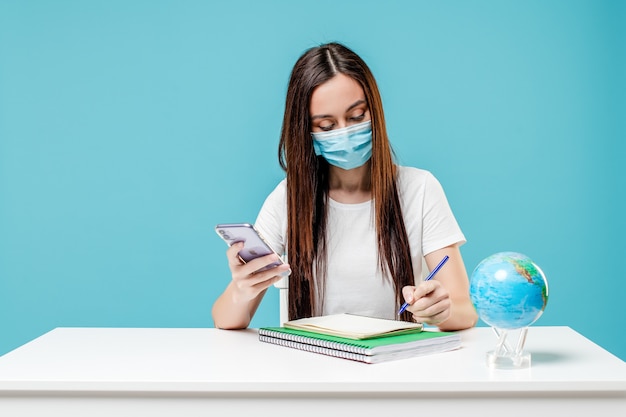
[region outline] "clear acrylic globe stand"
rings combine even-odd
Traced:
[[[487,364],[490,368],[501,369],[522,369],[530,367],[531,363],[531,357],[530,353],[524,352],[524,348],[528,327],[523,327],[519,329],[499,329],[492,327],[498,339],[495,349],[487,353]],[[517,336],[517,340],[514,345],[509,343],[509,339],[514,338]]]

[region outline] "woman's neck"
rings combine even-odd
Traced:
[[[371,162],[369,161],[360,167],[350,170],[344,170],[330,165],[329,178],[329,197],[338,202],[346,204],[354,204],[366,202],[371,200]]]

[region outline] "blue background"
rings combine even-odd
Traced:
[[[294,1],[0,1],[0,354],[10,350],[57,326],[211,327],[210,307],[230,279],[224,252],[226,247],[212,229],[217,222],[253,221],[264,199],[283,176],[277,161],[277,146],[288,76],[294,62],[306,48],[328,41],[341,41],[359,53],[372,68],[382,92],[391,140],[400,163],[429,169],[439,178],[469,242],[462,249],[469,273],[483,258],[500,251],[523,252],[539,264],[548,278],[550,297],[545,313],[534,325],[568,325],[625,360],[626,352],[624,337],[626,278],[621,264],[626,254],[625,190],[626,136],[626,2],[592,1]],[[272,287],[252,322],[253,327],[278,324],[278,292]]]

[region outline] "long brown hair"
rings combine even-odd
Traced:
[[[378,262],[383,273],[389,273],[393,280],[398,305],[403,301],[401,290],[403,286],[415,284],[408,238],[403,220],[396,182],[396,168],[394,164],[393,152],[387,135],[381,97],[375,80],[369,68],[359,56],[343,45],[336,43],[329,43],[307,50],[297,61],[290,76],[278,153],[280,166],[285,170],[287,179],[287,229],[286,244],[287,256],[292,272],[289,279],[289,318],[293,319],[312,316],[321,311],[320,306],[316,306],[317,294],[323,299],[326,270],[326,227],[328,192],[328,164],[323,157],[315,155],[311,136],[310,101],[314,89],[340,73],[350,77],[358,82],[363,89],[371,116],[372,134],[371,182],[375,213],[375,222],[378,239]],[[401,318],[410,319],[408,312]]]

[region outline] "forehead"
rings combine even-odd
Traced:
[[[314,89],[311,97],[310,108],[311,116],[316,115],[341,115],[356,101],[365,99],[364,91],[357,81],[343,74],[338,74]]]

